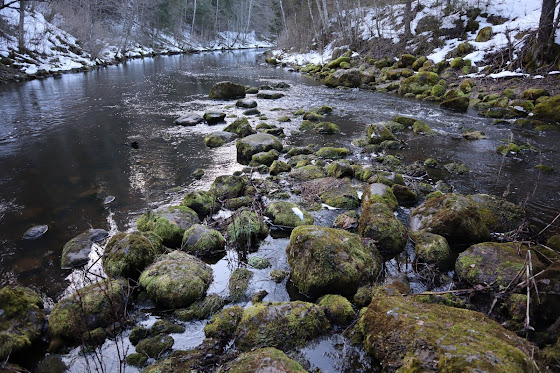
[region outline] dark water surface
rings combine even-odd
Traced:
[[[328,89],[308,77],[283,69],[274,69],[262,64],[261,51],[240,51],[164,57],[136,61],[88,73],[0,86],[0,285],[15,283],[32,287],[52,299],[58,299],[68,285],[65,279],[70,273],[59,268],[63,243],[90,227],[124,231],[133,228],[135,217],[154,206],[180,200],[186,190],[208,187],[216,176],[230,173],[242,167],[235,162],[235,148],[233,144],[216,149],[207,149],[202,140],[207,133],[223,129],[226,125],[185,127],[173,126],[173,119],[187,112],[201,113],[210,108],[223,110],[231,115],[240,115],[242,110],[230,106],[235,102],[208,101],[207,96],[214,82],[226,80],[257,86],[284,81],[291,85],[284,98],[275,101],[259,100],[259,110],[269,118],[266,122],[283,125],[288,136],[284,143],[297,145],[330,143],[347,146],[358,153],[351,140],[364,135],[366,124],[405,114],[423,120],[439,133],[435,136],[405,135],[406,148],[392,153],[401,153],[406,163],[433,157],[443,163],[462,162],[472,170],[466,176],[453,176],[439,168],[429,171],[426,181],[444,180],[461,193],[489,193],[506,196],[511,201],[525,205],[531,223],[541,229],[560,212],[560,173],[544,174],[533,167],[541,163],[559,168],[560,133],[536,131],[511,125],[493,125],[491,120],[479,117],[476,112],[461,114],[441,110],[437,105],[372,92]],[[333,371],[363,371],[353,366],[340,366],[342,361],[353,354],[342,347],[338,335],[308,347],[304,353],[314,366]],[[340,125],[342,135],[291,134],[302,122],[291,114],[299,108],[309,109],[326,104],[336,109],[327,119]],[[270,293],[266,300],[283,301],[291,298],[285,284],[273,284],[266,271],[257,271],[251,290],[265,289]],[[258,254],[270,258],[275,268],[288,270],[284,250],[288,240],[268,237]],[[234,261],[230,253],[213,266],[216,279],[209,292],[223,292]],[[204,323],[189,324],[187,333],[176,337],[176,348],[194,347],[202,340]],[[516,157],[501,157],[495,148],[508,138],[534,146],[535,151],[524,151]],[[50,228],[40,239],[30,241],[20,238],[29,227],[46,223]],[[460,132],[469,128],[485,131],[487,140],[465,141]],[[330,225],[336,213],[314,213],[318,224]],[[196,168],[205,168],[206,176],[197,182],[190,175]],[[292,122],[278,123],[276,119],[284,115],[292,116]],[[354,155],[368,164],[372,155]],[[557,224],[548,229],[549,234],[560,231]],[[115,196],[113,203],[103,204],[107,196]],[[399,263],[387,263],[388,270]],[[128,144],[138,142],[138,150]],[[253,118],[252,125],[261,121]]]

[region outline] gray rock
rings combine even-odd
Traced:
[[[284,93],[266,90],[262,90],[257,94],[257,98],[264,99],[278,99],[284,97],[285,95]]]
[[[174,124],[186,126],[194,126],[199,123],[200,123],[205,120],[204,119],[198,115],[194,114],[190,114],[177,118],[174,122]]]
[[[108,231],[101,229],[90,229],[73,238],[64,245],[61,260],[61,268],[63,269],[79,267],[88,263],[89,257],[93,243],[101,241],[108,237]]]
[[[210,92],[209,97],[213,99],[222,99],[243,98],[246,94],[245,90],[245,86],[235,83],[230,82],[232,81],[223,81],[217,83],[212,87]]]
[[[244,108],[248,108],[248,109],[257,107],[257,103],[255,100],[245,98],[247,99],[241,99],[236,102],[236,106],[239,107]]]
[[[48,225],[37,225],[39,226],[34,226],[30,228],[23,234],[22,238],[26,240],[33,240],[37,239],[43,235],[48,231]]]
[[[204,120],[210,125],[216,124],[224,121],[226,114],[221,112],[207,111],[204,115]]]

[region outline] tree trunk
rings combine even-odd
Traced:
[[[280,7],[282,15],[283,22],[284,26],[285,32],[287,32],[287,25],[285,12],[283,6],[283,1],[281,0],[279,0]]]
[[[193,16],[191,28],[191,36],[194,35],[194,31],[196,15],[197,0],[194,0],[193,11]]]
[[[215,32],[218,32],[218,23],[219,5],[219,0],[216,0],[216,9],[215,20],[215,24],[214,28]]]
[[[25,13],[25,6],[26,4],[24,0],[20,0],[19,5],[20,3],[19,12],[18,37],[18,48],[21,53],[24,50],[25,46],[25,37],[24,39],[25,33],[24,29]]]
[[[546,62],[549,58],[551,42],[554,35],[554,20],[556,0],[543,0],[541,14],[537,36],[537,58],[541,63]]]
[[[405,6],[404,19],[404,24],[405,28],[404,33],[405,38],[408,39],[411,35],[411,26],[410,26],[412,19],[412,0],[406,0]]]

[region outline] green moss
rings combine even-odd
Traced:
[[[168,335],[160,335],[144,339],[138,343],[136,347],[136,351],[149,357],[157,359],[165,352],[171,349],[174,343],[174,339]]]
[[[488,26],[487,27],[483,27],[478,33],[476,38],[476,42],[485,42],[489,41],[492,37],[493,36],[492,27]]]
[[[257,347],[269,346],[283,349],[301,346],[307,341],[324,333],[331,327],[322,309],[314,304],[297,301],[296,302],[257,304],[246,309],[236,331],[236,344],[242,350],[247,350]]]
[[[146,365],[148,358],[147,356],[141,353],[132,353],[126,356],[126,363],[129,365],[140,368]]]
[[[327,68],[331,69],[339,67],[341,63],[345,62],[348,63],[350,62],[350,57],[342,56],[332,61],[327,64]]]
[[[406,229],[402,223],[397,219],[390,208],[385,203],[375,202],[373,203],[363,204],[362,215],[361,213],[358,229],[358,233],[362,236],[372,238],[375,240],[380,251],[393,254],[401,252],[405,247],[407,239]]]
[[[226,127],[224,129],[225,132],[230,132],[235,134],[239,136],[240,137],[245,137],[256,133],[256,132],[251,126],[246,118],[242,118],[236,120]]]
[[[263,164],[261,165],[271,166],[274,161],[278,159],[279,155],[278,151],[274,149],[271,150],[267,152],[262,152],[254,154],[252,156],[250,164],[252,166],[257,166]]]
[[[322,307],[328,319],[334,324],[343,325],[347,325],[352,322],[355,316],[355,312],[350,302],[344,297],[340,295],[329,294],[322,297],[317,301],[318,306]]]
[[[265,258],[258,256],[252,256],[248,258],[247,264],[251,267],[255,268],[256,269],[265,269],[271,266],[271,265],[270,261],[266,258]]]
[[[180,247],[181,242],[185,229],[200,221],[195,211],[185,206],[172,206],[166,208],[150,211],[142,215],[137,221],[137,227],[140,232],[152,231],[161,238],[164,244],[169,247]]]
[[[397,116],[392,119],[392,120],[397,123],[399,123],[405,126],[412,126],[417,120],[413,118],[402,116]]]
[[[326,134],[334,134],[340,132],[340,131],[339,127],[335,124],[331,122],[319,122],[318,124],[314,126],[314,131],[319,133]]]
[[[187,308],[185,309],[176,310],[174,313],[179,319],[183,321],[198,320],[203,320],[213,315],[221,309],[225,305],[226,301],[220,296],[216,294],[211,294],[201,300],[197,301]]]
[[[426,91],[430,91],[434,85],[438,82],[439,78],[438,74],[431,72],[419,72],[419,73],[406,79],[402,81],[399,90],[399,95],[403,96],[406,94],[411,93],[415,95],[424,93]]]
[[[156,336],[162,334],[182,333],[185,331],[185,327],[182,325],[175,324],[169,321],[165,320],[157,320],[154,324],[149,331],[150,336]]]
[[[246,245],[250,246],[256,244],[267,236],[270,231],[261,216],[250,210],[244,208],[237,211],[234,215],[231,222],[227,227],[228,241],[237,245],[245,246]]]
[[[446,89],[445,87],[439,84],[437,84],[433,86],[430,92],[431,95],[436,97],[440,97],[441,96],[445,93]]]
[[[296,168],[291,171],[289,175],[293,178],[297,180],[304,181],[316,179],[325,177],[325,174],[322,168],[311,164],[305,166]]]
[[[281,351],[274,348],[264,348],[242,354],[236,359],[229,363],[226,368],[226,372],[233,373],[261,372],[276,371],[286,373],[303,373],[308,372],[300,364],[290,358]]]
[[[223,200],[230,198],[235,198],[243,195],[247,182],[245,178],[240,176],[225,175],[221,175],[216,178],[209,189],[209,193],[214,199]]]
[[[520,152],[521,150],[519,146],[517,144],[513,143],[506,143],[508,144],[499,145],[496,150],[499,154],[505,155],[516,154]]]
[[[230,293],[230,297],[232,301],[238,301],[242,299],[245,295],[249,285],[249,282],[253,275],[251,271],[245,268],[236,268],[232,273],[229,280],[228,284],[228,288]]]
[[[277,160],[273,161],[270,167],[270,175],[274,176],[283,173],[291,171],[291,166],[285,162]]]
[[[338,159],[343,158],[349,155],[351,151],[347,148],[325,147],[324,147],[315,152],[318,157],[329,159]]]
[[[124,233],[118,233],[110,239],[106,247],[103,257],[103,269],[110,277],[120,277],[137,279],[141,271],[148,265],[154,261],[157,251],[149,240],[141,235],[132,233],[128,234]]]
[[[323,119],[322,115],[319,114],[313,111],[309,111],[304,114],[303,117],[304,123],[305,121],[312,122],[319,122]],[[299,129],[305,129],[303,128],[299,127],[301,128]],[[302,125],[303,127],[303,122]]]
[[[327,168],[327,175],[331,177],[340,178],[348,177],[352,178],[354,175],[354,168],[350,164],[342,162],[332,162]]]
[[[455,162],[445,164],[444,167],[448,172],[461,175],[469,173],[470,171],[467,166],[463,164]]]
[[[434,132],[433,131],[425,122],[421,121],[415,121],[413,125],[413,130],[414,134],[418,135],[421,134],[431,134]]]
[[[391,131],[386,125],[385,123],[375,123],[367,126],[367,137],[370,144],[379,144],[383,142],[388,140],[392,141],[396,140],[396,138]]]
[[[132,329],[129,335],[129,339],[132,345],[136,345],[143,339],[147,338],[149,335],[149,330],[143,326],[139,326]]]
[[[547,246],[552,249],[558,252],[560,252],[560,235],[555,235],[553,236],[552,236],[547,240],[546,245]]]
[[[272,280],[276,283],[281,283],[287,277],[288,273],[284,271],[280,270],[273,270],[270,272],[270,276]]]
[[[456,51],[456,53],[459,57],[463,57],[473,51],[473,47],[470,43],[466,42],[463,42],[458,45],[455,51]]]
[[[228,340],[232,338],[242,317],[244,310],[238,306],[232,306],[224,309],[213,317],[212,317],[204,328],[205,335],[209,338],[216,338],[222,340]]]
[[[299,109],[293,113],[293,115],[298,116],[303,116],[305,114],[305,110],[301,109]]]
[[[391,210],[396,211],[398,207],[398,203],[397,199],[392,190],[389,186],[381,183],[373,183],[365,187],[362,199],[362,208],[367,209],[371,205],[378,202],[382,203],[388,206]]]
[[[308,212],[289,202],[280,201],[271,203],[265,211],[265,215],[272,219],[272,222],[277,225],[291,227],[295,227],[301,225],[310,225],[314,223],[314,218]]]
[[[470,78],[466,78],[468,79],[465,79],[460,83],[459,88],[464,94],[469,94],[472,92],[472,88],[476,85],[475,84]]]
[[[203,219],[212,213],[217,207],[211,193],[204,191],[194,191],[186,194],[181,203],[181,205],[187,207],[191,209],[197,213],[200,219]]]
[[[216,230],[211,229],[199,224],[196,224],[185,231],[181,248],[184,251],[197,256],[210,256],[224,251],[226,242],[221,233]]]
[[[432,158],[428,158],[424,161],[424,165],[428,167],[436,167],[438,163],[436,159]]]
[[[460,69],[464,66],[465,62],[464,62],[463,58],[459,57],[455,58],[450,62],[450,67],[453,69]]]
[[[444,268],[450,264],[450,257],[451,253],[449,245],[444,237],[434,234],[426,232],[421,232],[423,233],[413,235],[412,237],[415,241],[415,251],[418,257],[424,262],[436,264],[439,268]]]
[[[527,89],[522,93],[521,97],[522,99],[531,100],[536,100],[541,97],[550,96],[550,94],[547,90],[534,88],[533,89],[529,88],[531,89]]]

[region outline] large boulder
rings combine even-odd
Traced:
[[[19,353],[31,347],[35,342],[39,341],[42,333],[45,321],[45,317],[42,310],[43,306],[43,302],[40,296],[29,288],[17,286],[7,286],[0,289],[0,361],[5,362],[10,355]]]
[[[233,215],[231,223],[227,227],[228,241],[236,244],[242,246],[246,245],[251,246],[257,243],[268,236],[269,231],[268,227],[262,218],[253,211],[244,208],[239,210]]]
[[[215,131],[205,136],[204,141],[205,145],[210,148],[214,148],[222,146],[227,143],[231,142],[239,137],[235,133],[224,131]]]
[[[228,132],[233,133],[240,137],[240,138],[248,136],[254,134],[256,134],[256,132],[251,126],[246,118],[239,118],[241,119],[237,119],[225,128],[224,129],[225,132]]]
[[[49,336],[54,339],[61,338],[70,342],[82,342],[89,343],[93,337],[90,332],[100,328],[107,328],[114,324],[123,322],[125,315],[125,307],[129,300],[128,296],[129,290],[126,282],[122,280],[115,280],[108,279],[92,284],[78,290],[70,296],[59,301],[54,307],[49,318],[48,331]]]
[[[369,144],[379,144],[385,141],[394,141],[397,139],[393,134],[390,129],[385,122],[370,124],[367,128],[367,137]]]
[[[270,203],[264,214],[271,219],[273,224],[288,227],[294,227],[302,225],[312,225],[314,221],[313,216],[303,209],[292,203],[283,201],[278,201]]]
[[[241,354],[234,360],[230,362],[225,366],[223,371],[229,373],[245,373],[249,372],[260,373],[270,372],[279,373],[306,373],[307,371],[297,362],[288,357],[285,353],[275,348],[268,347]]]
[[[377,276],[381,267],[376,248],[372,245],[365,246],[358,235],[342,230],[317,226],[299,226],[294,229],[290,237],[290,242],[286,249],[288,263],[291,269],[291,280],[303,294],[313,297],[334,293],[342,294],[348,296],[353,295],[360,286]]]
[[[191,226],[200,222],[197,213],[191,209],[185,206],[173,206],[160,208],[154,211],[149,211],[141,216],[137,221],[137,229],[142,232],[152,231],[162,239],[164,245],[172,248],[176,248],[180,247],[184,231]]]
[[[357,337],[362,337],[366,352],[380,362],[384,371],[418,372],[530,372],[537,369],[529,354],[531,350],[529,343],[481,313],[439,304],[429,304],[420,302],[416,297],[405,297],[398,295],[388,296],[384,294],[376,294],[354,329]]]
[[[303,185],[303,189],[309,193],[313,193],[315,196],[319,196],[321,202],[330,206],[338,208],[351,209],[359,207],[360,201],[357,192],[347,180],[336,179],[331,177],[321,178],[309,181]]]
[[[105,249],[103,257],[103,266],[105,273],[111,277],[122,277],[126,278],[137,279],[140,274],[147,266],[153,262],[158,253],[156,249],[148,239],[139,234],[131,233],[118,233],[110,239]]]
[[[223,175],[216,177],[209,190],[209,194],[216,200],[222,201],[227,199],[239,197],[243,195],[246,187],[247,182],[245,178],[240,176],[230,175]]]
[[[560,95],[556,95],[537,104],[533,111],[534,116],[538,118],[549,119],[554,120],[560,123]]]
[[[274,347],[286,351],[295,347],[301,346],[306,342],[328,331],[330,325],[321,307],[307,302],[297,301],[293,302],[269,303],[258,303],[246,309],[237,328],[235,335],[237,347],[244,351],[260,347]]]
[[[457,97],[445,100],[440,103],[440,107],[460,112],[466,112],[468,109],[470,102],[469,97],[465,96],[461,96],[463,97]]]
[[[379,202],[364,204],[358,227],[358,233],[362,236],[374,239],[380,251],[391,254],[396,254],[401,252],[405,247],[407,240],[407,234],[406,229],[402,222],[395,216],[393,212],[385,203]]]
[[[239,84],[233,83],[230,81],[224,81],[216,83],[212,88],[210,92],[209,97],[213,99],[224,99],[245,98],[246,94],[245,86]]]
[[[428,72],[420,72],[412,76],[405,79],[401,83],[398,93],[402,96],[408,93],[415,94],[413,95],[421,94],[427,91],[431,91],[432,87],[437,84],[440,78],[439,78],[438,74],[432,72]]]
[[[204,116],[203,116],[205,121],[210,125],[214,125],[224,121],[226,114],[222,112],[212,111],[214,110],[210,110],[205,112]]]
[[[362,208],[365,209],[369,206],[377,202],[385,203],[391,210],[396,211],[398,207],[397,199],[393,192],[392,188],[384,184],[378,183],[373,183],[366,186],[363,193],[362,198]]]
[[[181,205],[189,208],[196,212],[201,220],[202,220],[213,212],[219,208],[215,204],[215,202],[212,194],[208,192],[204,191],[194,191],[186,194],[181,203]]]
[[[221,233],[204,225],[196,224],[186,230],[183,237],[182,250],[198,257],[211,256],[224,252],[225,248],[225,240]]]
[[[253,155],[262,152],[266,152],[274,149],[278,151],[282,150],[283,146],[280,140],[276,137],[272,135],[263,133],[256,133],[258,134],[253,134],[238,140],[236,144],[238,160],[242,163],[248,163],[251,159]]]
[[[494,284],[505,287],[511,282],[524,267],[527,253],[529,247],[525,245],[517,243],[499,243],[485,242],[470,246],[470,247],[458,256],[455,266],[457,275],[462,279],[472,285],[481,284]],[[545,268],[538,258],[534,250],[532,253],[532,262],[533,270],[536,274]]]
[[[508,201],[503,198],[497,196],[485,194],[477,194],[470,196],[475,204],[477,205],[479,212],[487,228],[492,232],[508,232],[516,229],[524,223],[526,216],[523,207]]]
[[[409,228],[411,232],[421,231],[425,231],[443,236],[451,245],[456,244],[467,244],[488,241],[490,237],[489,231],[475,202],[467,196],[451,193],[435,197],[429,199],[413,210],[409,220]]]
[[[149,297],[160,306],[168,308],[185,308],[205,296],[207,290],[213,278],[213,273],[211,268],[199,259],[186,253],[178,251],[173,251],[166,255],[161,256],[158,260],[143,271],[139,279],[139,283],[147,292]]]
[[[446,268],[450,263],[451,251],[446,239],[442,236],[427,232],[419,232],[412,237],[415,242],[415,251],[418,258],[422,261],[427,263],[434,264],[441,268]]]
[[[82,266],[88,263],[91,250],[93,243],[101,241],[108,237],[108,232],[102,229],[90,229],[73,238],[65,244],[62,251],[61,264],[61,268],[64,269],[78,267]]]
[[[326,77],[324,81],[324,84],[330,87],[336,87],[340,86],[353,88],[360,86],[362,82],[362,78],[359,69],[355,68],[347,69],[338,70],[331,74]]]
[[[204,121],[204,118],[196,114],[188,114],[183,116],[182,116],[174,120],[174,124],[185,126],[194,126]]]

